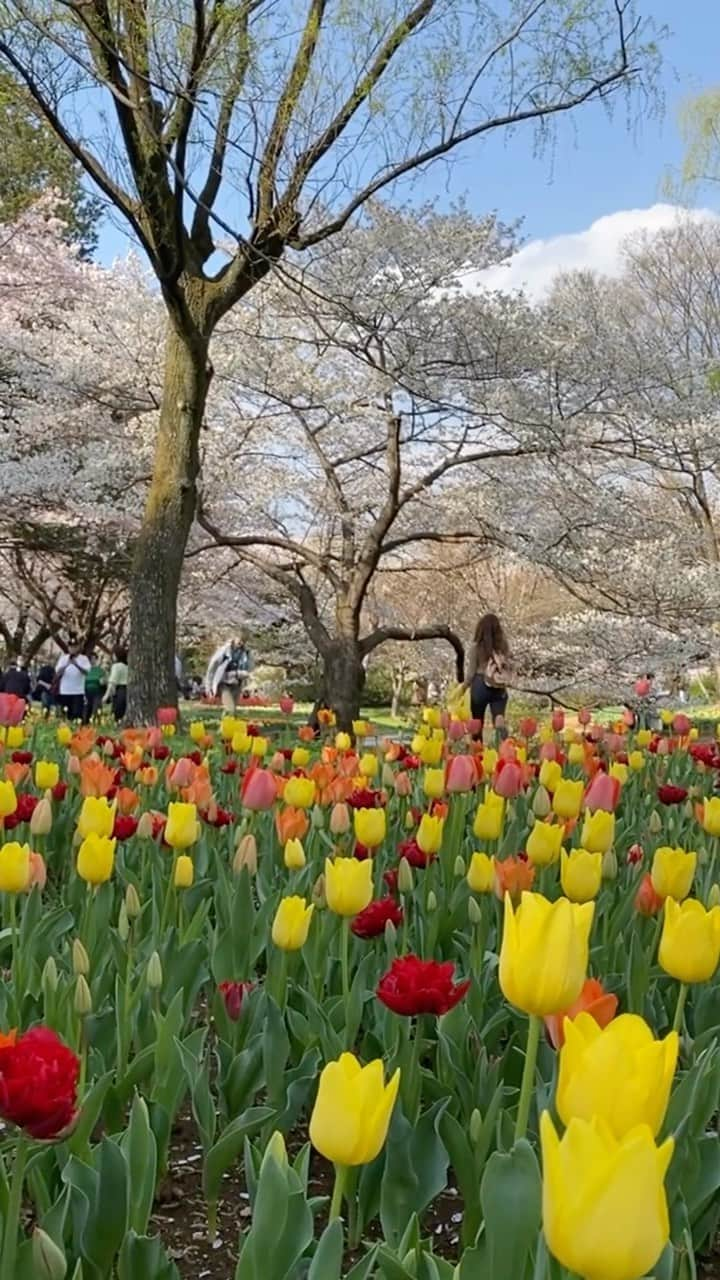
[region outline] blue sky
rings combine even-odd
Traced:
[[[643,9],[651,11],[659,28],[666,24],[670,32],[663,44],[664,59],[659,87],[663,113],[629,122],[623,100],[618,96],[615,114],[609,118],[600,104],[591,105],[560,122],[553,147],[536,156],[532,126],[507,135],[497,134],[454,161],[449,171],[438,169],[428,180],[422,194],[446,199],[465,195],[471,209],[479,214],[494,208],[506,221],[523,220],[522,235],[528,240],[555,238],[582,231],[617,211],[644,211],[662,200],[662,178],[668,167],[678,163],[683,151],[677,123],[679,107],[686,98],[720,81],[717,57],[718,14],[720,0],[644,0]],[[117,226],[107,223],[100,236],[99,257],[105,262],[127,251],[129,241]],[[623,219],[601,224],[611,234],[627,226]],[[703,192],[703,203],[720,209],[720,196]],[[636,214],[628,225],[643,222]],[[557,251],[561,262],[563,257],[561,242]]]

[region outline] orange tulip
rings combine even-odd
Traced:
[[[120,735],[120,740],[122,744],[128,751],[133,752],[137,750],[143,751],[148,744],[148,730],[143,728],[127,728],[122,731]]]
[[[115,783],[115,769],[108,766],[97,756],[93,754],[80,759],[80,792],[83,797],[99,797],[106,796]]]
[[[203,808],[207,808],[213,797],[211,782],[208,771],[205,766],[198,766],[194,778],[188,786],[181,788],[181,794],[184,802],[191,803]]]
[[[89,754],[95,744],[95,732],[90,726],[77,729],[71,739],[69,746],[70,751],[80,759]]]
[[[313,742],[315,735],[314,729],[309,725],[299,727],[298,736],[301,741],[306,742]]]
[[[618,1006],[618,999],[615,995],[605,992],[601,982],[596,979],[588,978],[585,982],[579,997],[568,1009],[560,1013],[546,1016],[544,1020],[548,1035],[555,1049],[560,1049],[564,1043],[564,1018],[574,1019],[581,1012],[588,1012],[602,1029],[614,1019]]]
[[[505,893],[509,893],[513,902],[518,901],[522,892],[531,890],[535,877],[535,869],[533,865],[517,857],[509,857],[502,860],[494,859],[495,877],[495,892],[500,901],[504,901]]]
[[[12,761],[8,761],[5,766],[4,771],[6,780],[12,783],[14,787],[18,787],[29,775],[30,770],[28,765]]]
[[[661,909],[665,899],[657,894],[653,885],[651,874],[648,872],[643,876],[635,896],[634,904],[637,912],[646,916],[655,916]]]
[[[29,858],[29,876],[27,889],[29,893],[36,884],[42,892],[45,887],[47,879],[47,871],[45,862],[41,854],[31,850]]]
[[[158,771],[157,767],[148,765],[143,768],[138,770],[136,777],[138,782],[149,787],[155,786],[158,780]]]
[[[283,848],[289,839],[303,840],[309,828],[309,819],[307,814],[304,810],[285,806],[277,812],[275,819],[276,830],[279,842]]]
[[[118,811],[124,815],[132,814],[137,807],[139,802],[139,794],[131,788],[127,787],[121,787],[116,794],[116,799]]]

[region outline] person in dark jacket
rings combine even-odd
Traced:
[[[3,680],[3,692],[26,699],[30,698],[31,682],[29,674],[22,659],[18,658],[11,665],[5,673]]]

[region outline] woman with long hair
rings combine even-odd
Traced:
[[[470,688],[472,718],[480,722],[479,736],[482,736],[486,713],[489,707],[494,728],[504,737],[506,731],[504,719],[508,700],[508,687],[512,672],[509,646],[500,619],[493,613],[485,613],[478,622],[468,657],[465,686]]]

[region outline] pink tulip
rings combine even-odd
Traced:
[[[284,773],[286,761],[285,757],[281,751],[276,751],[270,760],[269,767],[274,773]]]
[[[581,725],[585,726],[590,723],[592,713],[586,708],[581,708],[578,713],[578,720]]]
[[[462,793],[471,791],[475,785],[478,776],[473,757],[466,755],[456,755],[451,758],[448,764],[446,776],[446,788],[449,793]]]
[[[406,771],[399,771],[395,777],[394,784],[395,793],[400,797],[406,797],[410,796],[412,789],[412,782],[410,774]]]
[[[546,742],[541,745],[539,755],[541,761],[555,761],[558,756],[558,750],[557,745],[553,742]]]
[[[25,714],[27,705],[25,699],[10,693],[0,693],[0,725],[7,726],[17,726],[22,720]]]
[[[565,713],[560,707],[553,712],[551,720],[552,728],[554,732],[560,732],[564,729],[565,723]]]
[[[668,755],[672,753],[673,745],[669,738],[661,738],[657,744],[657,755]]]
[[[598,772],[592,780],[585,794],[585,807],[590,812],[602,810],[612,813],[616,809],[620,794],[620,784],[618,779],[614,778],[603,772]]]
[[[649,695],[651,687],[651,681],[646,677],[641,677],[636,681],[634,686],[636,695],[640,698],[645,698]]]
[[[623,752],[625,748],[625,741],[622,735],[610,732],[605,735],[605,742],[609,755],[616,755]]]
[[[151,750],[162,745],[163,741],[163,736],[159,727],[150,727],[147,732],[147,745]]]
[[[279,710],[285,715],[289,715],[293,713],[295,702],[294,704],[294,699],[287,695],[283,695],[279,700]]]
[[[493,788],[497,794],[507,799],[515,798],[523,790],[524,778],[522,767],[514,762],[505,762],[498,770],[494,779]]]
[[[448,727],[448,732],[449,738],[453,741],[458,741],[464,737],[466,731],[464,722],[459,720],[451,720]]]
[[[170,785],[175,788],[188,787],[193,780],[195,768],[194,763],[187,757],[180,757],[168,771],[167,778]]]
[[[519,728],[521,736],[526,739],[532,738],[536,732],[537,728],[537,720],[533,717],[524,717],[519,724]]]
[[[269,810],[275,802],[277,795],[275,781],[271,772],[267,769],[252,767],[244,776],[241,787],[241,798],[244,807],[254,811]]]
[[[674,717],[672,723],[673,730],[678,736],[683,737],[689,733],[692,726],[690,719],[685,713],[677,713]]]
[[[178,718],[178,711],[177,707],[167,706],[169,707],[162,707],[157,709],[156,716],[157,724],[161,726],[175,724]]]
[[[470,718],[465,723],[465,727],[467,734],[473,737],[481,732],[481,723],[479,719],[475,718]]]
[[[81,766],[79,758],[75,755],[69,752],[67,762],[67,773],[74,776],[79,776],[81,772]]]
[[[26,891],[29,893],[36,884],[41,892],[45,887],[47,879],[47,871],[45,862],[41,854],[31,850],[29,860],[29,877]]]

